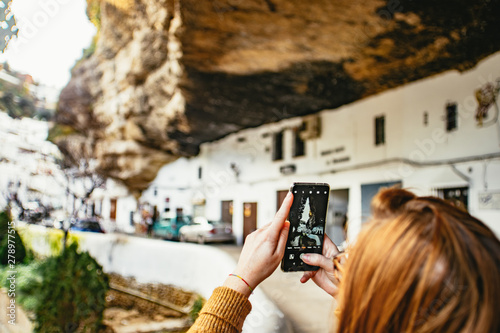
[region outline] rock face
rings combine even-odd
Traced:
[[[145,188],[162,165],[182,156],[195,156],[201,143],[217,139],[244,128],[337,107],[396,86],[450,69],[466,70],[486,56],[500,50],[500,30],[496,13],[500,13],[500,0],[483,1],[445,0],[436,3],[429,0],[309,0],[224,0],[206,1],[184,0],[131,0],[126,7],[111,4],[121,1],[101,0],[101,34],[94,54],[79,64],[73,71],[71,80],[61,94],[57,116],[58,123],[70,126],[91,141],[102,171],[108,175],[121,180],[134,192]]]

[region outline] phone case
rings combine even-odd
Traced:
[[[284,256],[281,263],[281,268],[284,272],[305,271],[309,271],[318,270],[318,267],[305,264],[300,258],[300,255],[304,253],[322,253],[330,188],[329,184],[325,183],[293,183],[290,190],[294,194],[294,198],[288,218],[290,222],[290,228]]]

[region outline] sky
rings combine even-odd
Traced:
[[[83,50],[89,46],[97,29],[89,21],[86,15],[86,0],[12,0],[12,10],[16,19],[19,30],[18,39],[10,42],[4,54],[0,53],[0,63],[7,61],[11,68],[22,73],[32,75],[35,81],[60,90],[66,85],[70,78],[70,70],[82,55]]]

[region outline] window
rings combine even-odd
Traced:
[[[378,193],[381,188],[388,188],[392,187],[401,188],[403,183],[400,181],[396,181],[394,182],[388,182],[369,184],[361,184],[361,215],[362,223],[369,221],[371,214],[371,202],[374,196]]]
[[[283,131],[281,131],[277,133],[274,133],[273,138],[273,161],[282,160],[283,158]]]
[[[305,141],[301,138],[301,134],[306,128],[306,124],[304,123],[299,127],[294,128],[294,138],[293,157],[305,156]]]
[[[198,169],[198,179],[202,179],[202,168],[201,165]]]
[[[455,103],[448,103],[446,107],[446,129],[448,132],[457,129],[457,104]]]
[[[450,202],[455,206],[464,210],[468,211],[468,187],[457,187],[455,188],[446,188],[438,189],[438,196]]]
[[[375,118],[375,145],[381,145],[385,144],[385,116],[380,116]]]

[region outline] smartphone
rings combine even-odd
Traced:
[[[281,268],[283,272],[306,271],[311,271],[318,270],[319,267],[306,264],[300,259],[300,255],[304,253],[322,253],[323,247],[325,228],[325,224],[329,199],[330,187],[327,183],[293,183],[290,189],[294,196],[293,202],[287,219],[291,222],[284,256],[281,262]]]

